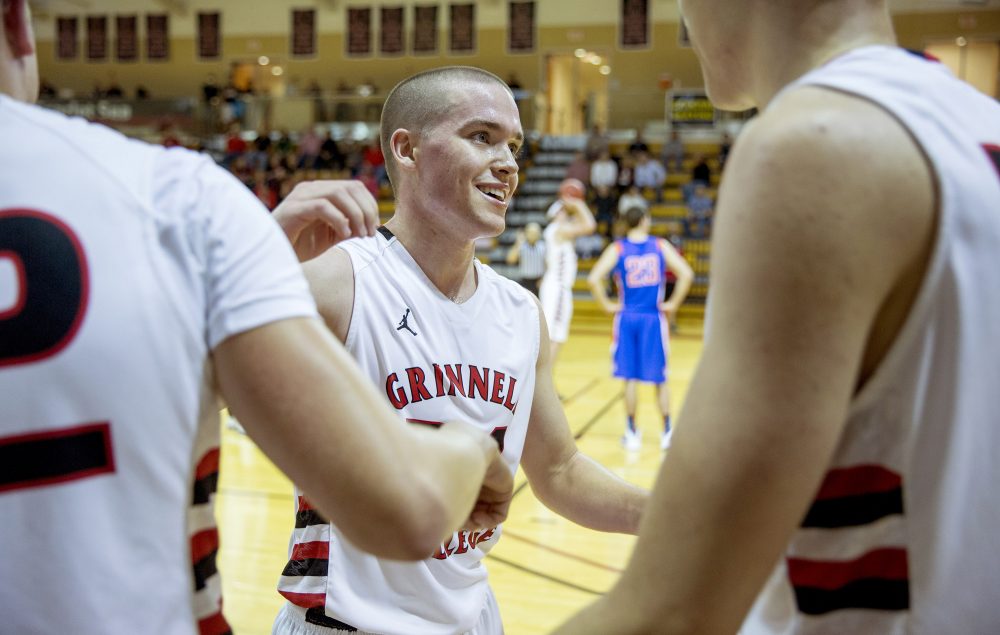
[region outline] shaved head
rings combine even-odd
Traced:
[[[416,74],[397,84],[388,95],[382,110],[380,126],[380,142],[390,182],[396,186],[396,163],[390,144],[393,133],[400,128],[419,134],[423,131],[434,126],[445,117],[458,97],[459,84],[463,82],[496,83],[511,92],[505,81],[492,73],[478,68],[465,66],[450,66],[433,69]]]

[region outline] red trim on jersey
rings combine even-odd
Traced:
[[[287,591],[279,590],[279,594],[286,598],[291,603],[302,608],[321,608],[325,607],[325,594],[321,593],[298,593]]]
[[[439,421],[435,421],[427,420],[412,418],[406,418],[406,422],[411,423],[436,427],[443,425],[443,422]]]
[[[110,422],[95,422],[67,428],[11,436],[0,438],[0,446],[13,445],[52,439],[60,439],[85,435],[96,432],[101,434],[104,447],[103,463],[89,468],[76,470],[33,479],[14,482],[0,483],[0,493],[12,490],[52,485],[91,477],[116,472],[116,467],[111,439]]]
[[[310,504],[306,498],[300,495],[298,498],[298,504],[297,511],[305,511],[314,510],[315,508]]]
[[[211,616],[199,620],[198,625],[200,635],[225,635],[233,631],[225,619],[221,610]]]
[[[212,528],[195,533],[191,538],[191,553],[192,563],[198,563],[206,557],[218,551],[219,547],[219,537],[217,528]]]
[[[794,587],[808,587],[827,590],[837,590],[855,581],[867,579],[894,580],[904,581],[908,579],[907,550],[902,548],[884,548],[871,551],[853,561],[823,561],[798,558],[788,558],[787,563],[789,579]]]
[[[220,449],[216,447],[205,453],[200,460],[195,470],[195,480],[200,480],[218,472],[219,471]]]
[[[0,210],[0,218],[5,216],[37,218],[56,226],[67,237],[74,249],[80,269],[80,297],[74,321],[61,340],[46,350],[16,358],[8,359],[0,361],[0,367],[39,361],[56,355],[68,346],[75,338],[81,326],[88,309],[90,288],[88,264],[81,242],[70,226],[60,219],[50,214],[36,210],[17,208]]]
[[[300,543],[294,545],[291,553],[290,560],[295,561],[311,559],[329,559],[329,541],[319,541]]]
[[[888,492],[902,487],[902,479],[899,474],[879,465],[860,465],[855,467],[833,469],[829,470],[826,475],[815,500],[826,500],[877,493]]]
[[[1000,145],[992,144],[983,144],[982,147],[987,154],[1000,177]]]
[[[0,260],[9,259],[13,264],[17,280],[15,288],[17,289],[17,296],[12,306],[8,309],[4,311],[0,311],[0,320],[4,320],[12,318],[18,315],[23,309],[25,305],[27,297],[27,280],[24,265],[20,255],[12,250],[0,250]]]

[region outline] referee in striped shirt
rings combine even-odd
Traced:
[[[542,232],[539,223],[532,222],[527,224],[523,230],[519,231],[514,244],[508,253],[506,260],[509,265],[519,264],[518,279],[523,286],[537,296],[539,288],[539,283],[545,271],[545,243],[542,239]]]

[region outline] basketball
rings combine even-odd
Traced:
[[[585,198],[586,190],[585,186],[580,180],[573,178],[567,178],[560,183],[559,190],[560,197],[565,198],[581,199]]]

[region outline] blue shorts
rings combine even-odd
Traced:
[[[624,311],[617,314],[615,318],[612,349],[613,357],[613,375],[618,378],[660,384],[666,381],[667,354],[669,349],[668,330],[665,319],[662,313],[645,312],[641,313]]]

